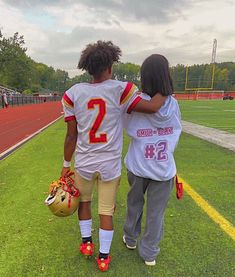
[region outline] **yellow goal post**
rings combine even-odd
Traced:
[[[188,83],[189,67],[187,64],[186,68],[185,85],[185,91],[200,91],[213,90],[214,83],[215,69],[215,62],[214,64],[213,62],[212,67],[211,82],[210,87],[188,87]]]

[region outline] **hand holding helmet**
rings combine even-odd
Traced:
[[[79,197],[80,193],[78,189],[74,186],[74,179],[71,177],[75,174],[73,172],[69,172],[65,177],[61,177],[58,181],[55,181],[50,184],[49,190],[49,194],[45,201],[45,203],[49,208],[54,215],[61,217],[65,217],[71,215],[77,210],[79,202]]]

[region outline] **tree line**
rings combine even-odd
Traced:
[[[36,62],[26,54],[27,50],[25,44],[24,37],[17,32],[11,37],[8,38],[4,37],[0,30],[0,84],[24,93],[30,93],[42,91],[52,91],[63,92],[74,84],[80,82],[86,82],[91,80],[89,74],[86,73],[70,78],[67,72],[63,70],[54,68],[45,64]],[[215,63],[214,80],[213,89],[229,91],[235,90],[235,63],[232,62]],[[211,64],[203,64],[199,65],[193,65],[188,68],[188,77],[187,88],[203,87],[206,88],[211,86],[213,67]],[[126,80],[133,82],[140,87],[140,66],[132,63],[119,63],[114,65],[113,72],[114,78],[125,81]],[[179,64],[170,68],[175,91],[185,91],[186,69],[186,65]]]

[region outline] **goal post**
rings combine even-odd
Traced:
[[[185,91],[204,91],[213,90],[214,84],[215,68],[215,63],[211,65],[212,67],[212,72],[210,77],[211,81],[210,82],[210,86],[208,87],[190,87],[188,86],[189,80],[189,68],[188,64],[186,67],[185,84]]]
[[[215,39],[214,38],[213,43],[212,57],[211,61],[210,66],[211,64],[211,74],[210,78],[208,76],[208,79],[210,79],[210,84],[209,87],[200,87],[200,77],[198,81],[199,81],[198,87],[190,87],[188,86],[189,78],[188,79],[189,72],[189,68],[187,64],[186,69],[185,86],[185,91],[190,91],[188,90],[194,91],[201,90],[205,91],[206,90],[213,90],[214,85],[215,69],[216,50],[217,48],[217,40]]]

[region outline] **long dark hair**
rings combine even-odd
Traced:
[[[100,41],[100,40],[93,44],[88,44],[84,50],[82,51],[78,66],[79,69],[87,70],[89,74],[93,76],[99,76],[104,71],[112,66],[114,62],[118,62],[121,55],[121,51],[119,47],[115,45],[110,41]]]
[[[146,58],[141,67],[141,83],[142,91],[152,97],[157,93],[159,93],[165,96],[171,95],[173,92],[173,84],[172,79],[170,75],[170,72],[168,60],[163,56],[158,54],[154,54]]]

